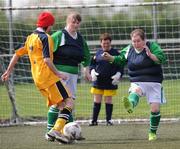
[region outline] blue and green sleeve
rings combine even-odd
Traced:
[[[55,52],[58,48],[61,42],[62,35],[62,31],[60,30],[56,32],[51,35],[52,38],[54,43],[54,51],[52,52]]]
[[[161,64],[166,62],[166,57],[163,51],[160,47],[156,42],[151,42],[150,46],[150,50],[152,54],[153,54],[157,57],[159,61],[158,60],[158,64]]]
[[[130,45],[126,47],[121,50],[119,55],[118,56],[114,56],[114,60],[113,63],[117,65],[123,66],[126,65],[127,61],[127,56],[129,51]]]

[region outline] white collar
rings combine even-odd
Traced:
[[[135,52],[139,54],[140,53],[144,50],[142,50],[140,51],[134,48]]]
[[[45,32],[43,28],[39,27],[38,26],[36,30],[40,31],[41,32]]]
[[[75,32],[75,35],[72,35],[67,29],[67,27],[65,27],[65,29],[68,33],[73,39],[77,39],[77,32]]]

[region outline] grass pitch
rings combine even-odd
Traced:
[[[83,135],[86,137],[86,140],[80,141],[74,144],[66,145],[59,144],[58,142],[47,142],[44,138],[45,130],[45,126],[24,126],[4,127],[0,127],[0,149],[56,149],[60,149],[58,148],[65,149],[179,149],[180,143],[180,123],[162,123],[158,131],[158,140],[151,142],[147,140],[148,130],[148,124],[125,124],[110,126],[100,125],[95,127],[81,126]]]

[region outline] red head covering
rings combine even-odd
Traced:
[[[35,24],[39,27],[45,27],[52,26],[54,24],[55,20],[53,15],[49,12],[44,12],[40,13],[40,15],[38,17],[37,24]]]

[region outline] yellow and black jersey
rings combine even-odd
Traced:
[[[50,69],[44,61],[44,58],[51,58],[49,59],[53,60],[53,41],[51,37],[47,33],[37,30],[32,33],[32,34],[28,36],[24,45],[25,46],[21,48],[16,51],[16,53],[18,56],[22,56],[26,54],[28,54],[30,61],[31,65],[31,69],[33,78],[36,85],[39,89],[44,89],[48,87],[58,81],[59,79]]]

